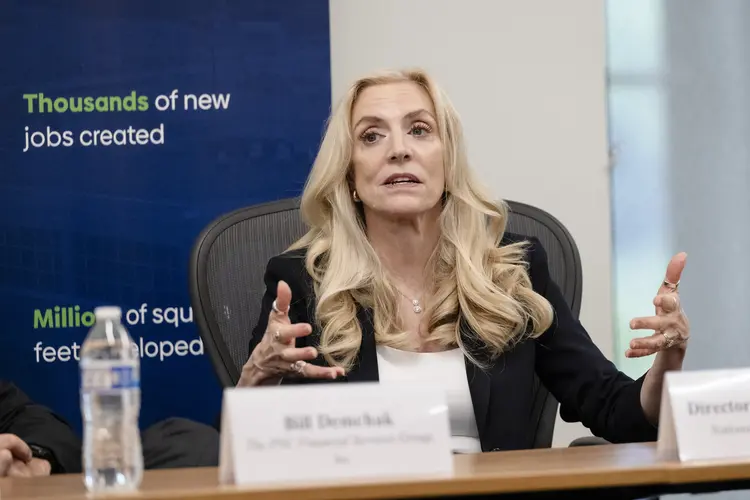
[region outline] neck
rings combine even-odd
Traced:
[[[425,288],[425,270],[432,254],[438,243],[440,235],[438,208],[437,214],[432,211],[415,217],[403,218],[386,217],[378,214],[370,214],[366,219],[367,235],[371,244],[386,270],[390,275],[394,285],[404,294],[408,294],[410,298],[421,298]]]

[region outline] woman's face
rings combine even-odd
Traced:
[[[412,81],[371,86],[361,92],[352,110],[353,136],[355,140],[352,155],[354,188],[364,207],[366,216],[368,211],[401,217],[415,216],[433,209],[441,200],[445,183],[442,144],[438,132],[433,103],[425,89]]]

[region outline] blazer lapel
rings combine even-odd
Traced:
[[[348,380],[354,382],[375,381],[379,380],[376,345],[372,313],[371,309],[359,308],[357,315],[362,331],[362,335],[361,344],[356,364],[347,375]]]
[[[479,368],[466,358],[466,371],[478,431],[480,438],[484,435],[486,424],[489,404],[490,388],[490,374]]]

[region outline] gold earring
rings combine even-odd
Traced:
[[[356,190],[353,190],[352,195],[353,200],[355,203],[360,201]]]

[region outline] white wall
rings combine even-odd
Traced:
[[[374,70],[391,67],[420,66],[431,72],[446,89],[463,117],[472,164],[497,196],[529,203],[551,212],[567,226],[578,243],[584,265],[584,289],[581,319],[605,355],[612,357],[610,200],[605,107],[605,62],[604,3],[600,0],[408,0],[330,0],[333,99],[337,100],[353,79]],[[564,446],[573,438],[588,434],[583,427],[558,421],[554,444]]]

